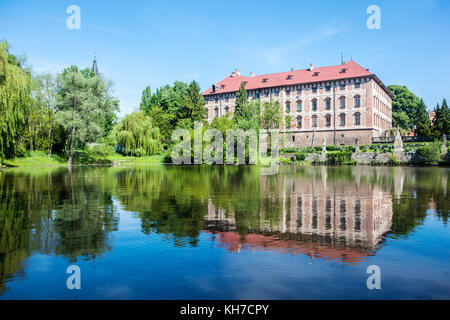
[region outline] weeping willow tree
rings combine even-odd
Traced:
[[[129,155],[138,156],[153,155],[157,153],[161,150],[160,135],[159,129],[153,125],[150,117],[146,115],[143,111],[139,111],[130,114],[124,117],[124,119],[119,123],[115,129],[119,150],[122,154]]]
[[[4,159],[16,156],[23,147],[23,132],[26,122],[31,99],[30,82],[31,78],[29,72],[21,68],[21,63],[18,58],[9,53],[9,47],[6,41],[0,42],[0,163]]]

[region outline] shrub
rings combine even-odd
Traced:
[[[350,151],[338,151],[340,152],[328,153],[327,156],[326,164],[333,165],[339,165],[352,164],[356,163],[352,159],[352,152]]]
[[[280,158],[280,163],[283,164],[291,164],[291,159],[287,158]]]
[[[423,164],[430,165],[436,165],[441,161],[442,155],[442,146],[440,142],[434,142],[417,149],[417,153],[420,157]]]
[[[395,165],[401,164],[400,163],[400,161],[398,160],[396,155],[394,154],[392,154],[391,159],[391,163]]]
[[[305,152],[297,151],[296,153],[296,157],[297,161],[304,161],[306,158],[307,154]]]

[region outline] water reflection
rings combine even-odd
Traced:
[[[248,234],[242,237],[236,232],[237,217],[233,211],[217,209],[211,201],[208,207],[206,229],[218,235],[218,239],[227,249],[238,252],[243,248],[250,249],[276,250],[293,254],[306,254],[314,258],[320,258],[340,261],[351,264],[357,263],[376,250],[386,233],[391,230],[393,213],[392,198],[387,188],[361,181],[358,169],[354,170],[351,181],[337,179],[337,176],[328,177],[327,168],[322,168],[313,175],[303,175],[295,170],[291,172],[282,172],[277,176],[260,176],[261,202],[259,213],[259,227],[247,230]]]
[[[157,235],[172,246],[182,248],[199,246],[201,234],[209,234],[219,251],[225,249],[235,253],[251,250],[263,250],[294,255],[307,255],[313,259],[328,260],[355,265],[375,254],[386,237],[406,237],[422,224],[427,214],[434,214],[442,223],[447,224],[450,202],[447,194],[448,168],[381,168],[361,167],[339,168],[313,167],[282,167],[277,176],[261,176],[257,167],[230,166],[222,167],[190,166],[140,166],[117,168],[77,168],[69,171],[65,168],[44,168],[28,170],[8,170],[0,173],[0,295],[9,281],[26,276],[25,260],[34,253],[59,256],[70,262],[98,259],[114,249],[114,231],[119,232],[119,219],[122,212],[134,212],[141,226],[134,234]]]

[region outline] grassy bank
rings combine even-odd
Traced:
[[[24,156],[6,160],[4,161],[3,166],[10,167],[21,167],[44,166],[63,166],[67,165],[67,158],[63,155],[54,154],[49,157],[47,153],[40,151],[33,151]],[[89,164],[125,164],[164,163],[165,154],[150,156],[137,157],[125,156],[119,154],[105,155],[100,161],[92,160],[92,159],[81,161],[75,159],[74,164],[78,165]]]

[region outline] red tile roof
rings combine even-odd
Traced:
[[[350,78],[375,75],[365,69],[352,60],[342,65],[312,68],[314,70],[305,69],[271,74],[252,76],[254,77],[238,75],[230,75],[223,80],[216,84],[216,91],[214,94],[211,87],[202,94],[204,95],[235,92],[238,91],[241,82],[246,81],[246,89],[250,90],[290,85],[295,85],[309,83],[346,79]],[[346,72],[342,72],[344,68]]]

